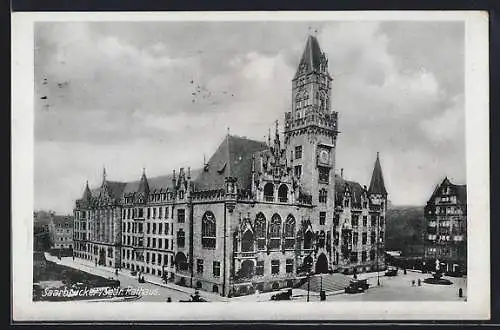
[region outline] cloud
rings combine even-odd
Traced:
[[[234,134],[262,140],[277,119],[282,123],[285,112],[291,110],[291,82],[305,44],[309,22],[246,22],[97,23],[38,23],[35,30],[35,140],[36,206],[71,211],[73,200],[81,194],[82,185],[89,176],[93,184],[99,183],[101,168],[106,163],[111,179],[130,180],[139,176],[142,167],[146,167],[149,175],[165,174],[180,166],[201,166],[204,153],[208,158],[222,140],[228,128]],[[340,137],[337,146],[337,168],[344,168],[346,176],[363,184],[369,183],[375,155],[379,150],[390,199],[397,204],[412,204],[425,202],[431,188],[446,175],[465,182],[463,59],[463,26],[453,22],[427,23],[397,22],[367,22],[320,22],[319,44],[329,59],[329,68],[333,77],[332,106],[339,114]],[[47,107],[41,96],[48,96]],[[41,84],[45,76],[49,85]],[[69,82],[61,88],[58,83]]]

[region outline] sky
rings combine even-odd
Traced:
[[[464,22],[378,22],[374,21],[290,22],[263,21],[259,22],[91,22],[35,23],[35,96],[34,111],[35,209],[50,209],[60,213],[71,213],[76,199],[81,197],[87,179],[91,188],[100,185],[104,165],[109,180],[130,181],[139,179],[144,167],[148,176],[169,174],[180,167],[200,168],[216,149],[227,133],[264,141],[277,119],[283,129],[284,113],[291,108],[291,83],[309,33],[315,34],[329,61],[329,71],[334,80],[332,86],[332,108],[339,113],[339,133],[336,156],[337,171],[343,168],[345,178],[368,185],[378,151],[389,198],[394,205],[423,205],[446,175],[454,183],[465,184]]]

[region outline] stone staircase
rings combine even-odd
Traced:
[[[312,275],[310,278],[310,282],[309,287],[310,291],[319,293],[321,288],[326,292],[331,292],[343,290],[347,287],[352,279],[352,276],[348,276],[341,274],[335,273],[333,274],[322,274]],[[307,278],[304,278],[299,284],[298,288],[303,290],[307,290],[308,288]]]

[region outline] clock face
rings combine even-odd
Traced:
[[[324,164],[327,164],[329,160],[329,152],[326,150],[322,150],[320,153],[320,162]]]

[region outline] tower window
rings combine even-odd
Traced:
[[[302,165],[296,165],[294,168],[294,172],[295,176],[299,179],[301,178],[302,170]]]
[[[326,212],[320,212],[319,215],[319,219],[320,225],[325,225],[326,217]]]
[[[318,169],[319,181],[323,183],[328,183],[329,181],[329,170],[331,170],[327,167],[319,167]]]
[[[301,159],[302,157],[302,146],[296,146],[295,149],[295,159]]]
[[[327,201],[327,190],[325,189],[321,189],[319,192],[319,202],[322,203],[326,203]]]

